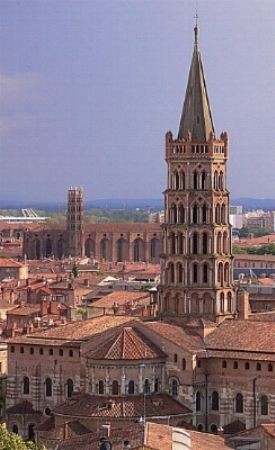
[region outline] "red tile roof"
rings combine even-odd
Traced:
[[[93,359],[117,360],[135,360],[162,359],[166,357],[165,353],[159,349],[147,338],[138,330],[136,328],[128,326],[123,326],[123,328],[119,327],[118,329],[108,331],[98,338],[96,348],[87,352],[85,356]]]
[[[92,303],[93,308],[94,307],[102,307],[111,308],[115,304],[118,306],[124,305],[132,302],[135,303],[141,299],[148,298],[151,296],[146,292],[133,292],[121,291],[117,291],[111,293]]]
[[[19,263],[19,262],[12,259],[0,258],[0,268],[20,268],[24,266],[23,264]]]
[[[107,396],[109,397],[85,394],[74,394],[71,398],[61,405],[56,406],[54,410],[54,415],[69,416],[80,419],[85,417],[131,418],[139,418],[143,416],[144,412],[144,395],[120,396]],[[146,407],[146,417],[177,416],[192,414],[191,410],[178,402],[167,394],[152,394],[145,397]]]
[[[14,315],[27,316],[36,314],[40,313],[41,309],[39,304],[39,306],[35,305],[21,305],[23,306],[16,307],[10,311],[7,312],[7,315],[10,316]]]
[[[229,351],[262,352],[266,354],[271,353],[275,353],[275,322],[267,322],[269,323],[246,320],[226,320],[217,327],[213,332],[206,336],[205,340],[207,349]]]

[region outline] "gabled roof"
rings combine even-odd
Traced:
[[[178,139],[185,139],[190,131],[191,133],[191,141],[206,142],[209,138],[209,134],[214,132],[214,128],[210,106],[207,91],[203,68],[201,56],[198,44],[198,28],[196,25],[195,30],[195,41],[193,55],[191,64],[183,109],[181,117],[178,135]]]
[[[165,358],[166,354],[162,351],[139,331],[135,327],[129,326],[124,326],[105,332],[98,340],[96,348],[91,350],[85,355],[93,359],[116,360],[143,360]]]

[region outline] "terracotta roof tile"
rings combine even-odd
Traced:
[[[16,404],[7,409],[6,412],[9,414],[32,414],[39,413],[39,411],[35,411],[33,407],[32,403],[27,400],[23,400],[23,401]]]
[[[207,349],[216,350],[235,351],[258,352],[262,352],[266,354],[271,353],[275,353],[275,323],[271,322],[267,323],[247,320],[227,320],[222,323],[210,334],[206,336],[205,340]]]
[[[137,329],[129,326],[123,326],[123,328],[119,327],[119,329],[112,330],[105,332],[102,336],[98,338],[96,348],[86,353],[85,356],[95,359],[118,360],[126,360],[157,359],[166,357],[165,353],[159,349]]]
[[[54,411],[54,415],[69,416],[80,419],[81,421],[81,417],[97,417],[120,418],[139,418],[143,416],[144,412],[144,395],[120,396],[107,396],[109,397],[85,394],[75,394],[64,403],[55,407]],[[186,415],[191,414],[191,410],[178,402],[167,394],[151,394],[146,397],[146,416],[149,417],[173,415]]]
[[[133,292],[121,291],[117,291],[111,293],[92,303],[92,306],[99,307],[105,307],[109,308],[116,304],[119,306],[127,304],[132,302],[135,303],[139,300],[142,299],[150,297],[148,293],[146,292]]]
[[[24,265],[15,260],[12,259],[0,258],[0,267],[3,268],[7,267],[8,268],[20,268],[24,266]]]

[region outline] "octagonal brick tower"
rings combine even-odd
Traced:
[[[221,320],[226,316],[233,316],[236,311],[236,303],[233,285],[232,271],[231,228],[229,221],[229,193],[227,185],[228,138],[226,132],[221,133],[220,138],[216,138],[204,75],[202,61],[198,41],[198,28],[196,24],[194,49],[190,69],[184,104],[177,138],[174,138],[171,132],[166,133],[166,160],[168,168],[167,188],[164,192],[165,202],[165,222],[163,226],[163,253],[161,257],[161,280],[159,288],[161,317],[180,322],[186,321],[193,317],[201,317],[212,320]]]

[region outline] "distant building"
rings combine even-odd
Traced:
[[[243,207],[241,206],[230,206],[229,215],[229,221],[233,228],[239,229],[243,228]]]

